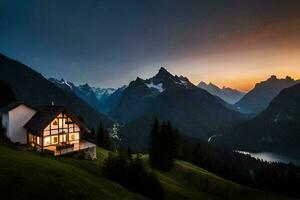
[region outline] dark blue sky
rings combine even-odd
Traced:
[[[258,34],[265,33],[268,37],[256,42],[253,46],[259,46],[263,43],[264,48],[280,38],[289,37],[289,33],[272,34],[276,23],[281,25],[299,18],[300,2],[291,0],[284,1],[242,0],[217,1],[187,0],[182,1],[172,0],[166,1],[162,0],[152,1],[141,0],[129,1],[74,0],[64,1],[0,0],[0,52],[8,56],[21,61],[48,77],[63,77],[76,83],[85,83],[105,87],[110,86],[115,87],[126,84],[137,76],[144,77],[150,76],[157,71],[160,66],[164,66],[172,72],[190,76],[198,73],[198,77],[191,77],[195,82],[201,79],[209,79],[208,73],[211,67],[207,60],[203,60],[203,56],[221,55],[229,45],[232,52],[240,51],[240,40],[249,33]],[[190,59],[197,60],[197,65],[191,63]],[[299,33],[297,28],[291,35]],[[188,57],[190,61],[182,61]],[[226,67],[219,66],[223,71]]]

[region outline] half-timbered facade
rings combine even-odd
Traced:
[[[21,103],[15,103],[2,110],[2,125],[7,128],[7,136],[11,141],[24,144],[28,144],[38,151],[50,151],[54,153],[54,155],[60,155],[77,151],[94,148],[95,150],[95,145],[82,139],[82,135],[90,133],[90,131],[76,116],[71,113],[63,106],[42,106],[34,107]],[[13,130],[10,126],[15,128]]]

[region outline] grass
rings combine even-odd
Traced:
[[[100,159],[96,162],[90,161],[83,161],[67,158],[59,158],[43,157],[31,152],[19,151],[12,148],[0,145],[0,199],[100,199],[145,199],[144,197],[130,192],[119,185],[101,176],[101,169],[98,163]],[[103,150],[99,149],[98,151],[102,156],[107,153]]]
[[[140,195],[132,193],[125,188],[105,178],[101,171],[104,161],[107,157],[109,152],[100,148],[97,149],[98,160],[90,161],[78,160],[73,158],[63,157],[58,158],[41,156],[35,153],[22,150],[15,147],[0,144],[0,199],[35,199],[39,198],[46,199],[99,199],[103,200],[108,199],[147,199]],[[198,199],[262,199],[288,199],[288,198],[266,192],[251,189],[223,179],[209,172],[184,161],[176,161],[175,165],[171,172],[165,173],[166,172],[155,171],[165,190],[166,199],[191,199],[189,200]],[[147,156],[143,156],[144,160],[147,160]]]

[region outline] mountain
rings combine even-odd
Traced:
[[[69,81],[65,81],[64,79],[59,80],[54,78],[47,79],[59,87],[69,92],[73,93],[85,101],[96,110],[101,112],[101,108],[100,103],[96,96],[92,87],[91,87],[87,84],[77,86],[73,83]]]
[[[198,85],[198,87],[205,90],[215,96],[217,96],[224,100],[225,101],[230,104],[233,104],[239,101],[245,94],[243,92],[227,87],[220,88],[212,83],[206,84],[205,82],[201,81]]]
[[[108,113],[111,109],[115,107],[126,86],[123,86],[117,89],[109,88],[102,88],[92,87],[87,84],[85,84],[77,86],[73,83],[69,81],[65,81],[64,79],[58,80],[60,79],[50,78],[49,81],[50,81],[61,88],[69,92],[71,92],[85,101],[91,106],[98,111],[104,113]]]
[[[247,113],[253,113],[257,114],[259,113],[268,107],[269,103],[280,93],[280,91],[284,89],[299,83],[299,80],[295,80],[288,76],[284,79],[279,79],[275,76],[271,76],[270,78],[265,81],[256,84],[254,88],[250,91],[239,101],[234,105],[242,112]]]
[[[194,137],[207,139],[209,137],[217,133],[225,133],[226,127],[230,126],[235,122],[241,119],[240,114],[224,107],[214,96],[192,84],[187,78],[180,76],[174,76],[162,67],[158,73],[158,74],[151,78],[145,80],[138,78],[130,83],[128,87],[124,91],[120,99],[118,104],[110,113],[112,117],[126,123],[126,124],[123,130],[133,130],[130,126],[134,127],[141,126],[143,131],[137,134],[149,134],[150,126],[144,127],[143,124],[149,124],[149,117],[144,116],[156,116],[162,119],[169,120],[184,134]],[[121,131],[123,135],[133,134],[132,131]],[[142,120],[147,118],[148,122],[141,122]],[[147,138],[147,136],[143,137],[141,138]],[[150,123],[152,123],[153,117]],[[146,144],[148,141],[144,141]]]
[[[300,151],[299,147],[300,145],[300,83],[293,86],[285,89],[280,92],[280,94],[273,99],[267,109],[265,110],[256,117],[245,124],[241,127],[236,135],[237,139],[236,143],[253,149],[267,150],[296,155],[299,159]]]
[[[100,102],[100,106],[103,113],[109,113],[112,109],[116,107],[120,99],[123,94],[123,93],[127,86],[125,85],[117,89],[112,90],[110,89],[104,89],[106,90],[103,94],[99,100]]]
[[[113,123],[106,116],[100,113],[95,110],[83,100],[72,93],[65,90],[61,88],[49,81],[40,74],[32,69],[21,63],[17,61],[8,58],[0,54],[0,80],[10,84],[17,99],[34,105],[43,104],[51,104],[52,100],[56,105],[62,105],[66,106],[73,112],[78,115],[82,115],[84,119],[86,124],[90,127],[97,127],[101,120],[105,125],[109,126]]]
[[[106,101],[108,97],[116,91],[116,89],[112,88],[104,88],[92,87],[92,89],[94,93],[95,94],[97,99],[98,99],[100,103],[102,103]]]

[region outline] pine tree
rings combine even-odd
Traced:
[[[151,164],[153,167],[157,166],[160,158],[159,157],[159,132],[160,126],[159,122],[157,118],[155,118],[153,123],[151,132],[150,133],[151,141],[150,139],[149,150],[149,160]]]
[[[179,148],[179,139],[178,132],[177,130],[172,128],[172,126],[170,122],[163,122],[160,126],[157,119],[155,119],[151,132],[151,139],[149,153],[149,159],[152,167],[165,171],[169,171],[172,167],[176,157],[178,156]]]
[[[110,137],[108,132],[104,127],[102,123],[100,123],[97,131],[96,141],[97,145],[104,148],[108,150],[112,150],[112,145]]]

